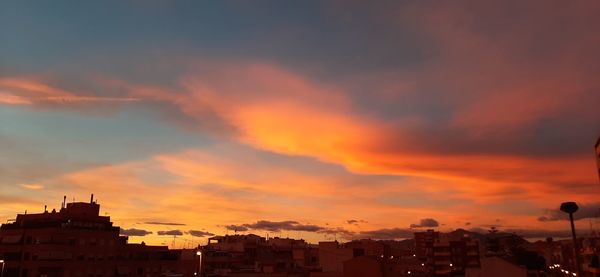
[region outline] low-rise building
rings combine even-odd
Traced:
[[[217,236],[210,238],[208,244],[201,248],[202,256],[202,276],[308,276],[309,272],[318,270],[318,251],[316,247],[307,243],[303,240],[284,238],[275,238],[267,239],[253,234],[241,235],[234,235]]]

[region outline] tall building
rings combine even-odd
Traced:
[[[433,267],[433,246],[434,242],[439,240],[440,233],[431,229],[429,229],[423,232],[416,232],[414,233],[416,249],[415,250],[417,258],[424,264],[429,267]]]
[[[453,276],[456,274],[464,274],[467,268],[480,268],[480,257],[478,241],[467,237],[465,237],[459,240],[454,240],[447,238],[443,238],[435,242],[433,246],[434,273],[439,276]]]
[[[414,233],[416,246],[416,255],[431,275],[440,276],[453,276],[457,274],[464,274],[466,268],[476,268],[480,267],[480,262],[479,241],[468,236],[457,237],[449,234],[441,234],[433,230],[426,230],[428,231]]]
[[[199,265],[194,250],[170,250],[165,246],[150,246],[143,244],[129,244],[127,236],[120,236],[120,228],[113,225],[109,216],[99,216],[100,207],[93,199],[93,194],[89,202],[63,203],[59,211],[53,210],[49,212],[45,209],[43,213],[35,214],[18,214],[14,222],[0,225],[0,259],[5,261],[3,277],[15,276],[19,277],[36,276],[162,276],[176,274],[180,276],[192,276]]]

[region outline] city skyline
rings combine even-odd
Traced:
[[[116,225],[133,232],[130,241],[169,245],[173,233],[181,232],[181,238],[201,240],[212,234],[241,232],[297,238],[315,242],[328,238],[348,239],[355,238],[392,239],[411,238],[414,231],[434,228],[443,231],[458,229],[486,230],[492,227],[530,237],[569,236],[569,223],[558,209],[563,201],[577,201],[576,228],[583,233],[596,226],[600,208],[596,143],[600,133],[600,96],[597,78],[600,69],[599,4],[589,1],[563,3],[546,1],[487,3],[416,3],[392,1],[373,5],[357,2],[270,2],[262,5],[240,2],[120,2],[74,4],[66,2],[36,3],[9,0],[0,11],[0,218],[3,223],[26,210],[32,214],[59,207],[65,194],[68,201],[86,201],[92,192]]]

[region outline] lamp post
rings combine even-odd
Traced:
[[[573,215],[578,209],[578,205],[574,202],[565,202],[561,204],[560,209],[562,211],[569,214],[570,224],[571,226],[572,236],[574,247],[574,254],[576,265],[577,274],[581,274],[581,265],[579,259],[579,251],[577,242],[575,229]]]
[[[198,261],[198,271],[197,276],[202,276],[201,271],[202,255],[202,253],[199,249],[196,253],[196,256],[197,254],[199,260]]]
[[[4,260],[0,260],[0,262],[2,265],[1,274],[0,272],[0,277],[1,277],[5,276],[3,275],[4,271],[5,262]]]

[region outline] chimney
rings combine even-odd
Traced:
[[[93,202],[94,194],[91,194],[90,202],[92,205]]]
[[[47,205],[45,205],[44,208],[44,213],[48,212],[47,211]]]
[[[63,199],[63,202],[61,208],[62,210],[62,208],[66,208],[66,194]]]

